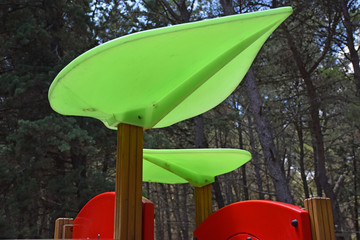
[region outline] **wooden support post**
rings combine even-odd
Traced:
[[[312,240],[335,240],[335,233],[332,210],[330,198],[321,198],[316,198],[305,199],[305,210],[309,212],[311,228],[312,236]]]
[[[72,238],[72,229],[73,219],[71,218],[58,218],[55,222],[55,228],[54,235],[54,239],[59,239]],[[70,235],[71,233],[71,237],[69,237]]]
[[[73,225],[74,224],[65,224],[63,227],[63,232],[62,239],[72,239]]]
[[[143,139],[143,128],[122,123],[118,125],[117,144],[116,174],[115,193],[115,210],[114,233],[114,239],[129,240],[142,240],[142,161]]]
[[[206,218],[212,214],[212,201],[211,188],[211,184],[210,184],[203,187],[196,187],[194,188],[195,206],[195,211],[196,227],[198,227]]]

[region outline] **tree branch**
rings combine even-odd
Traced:
[[[324,58],[331,48],[331,45],[334,33],[336,29],[336,27],[339,21],[340,17],[338,13],[335,14],[335,15],[333,24],[329,23],[329,29],[328,34],[325,45],[324,50],[323,50],[321,55],[313,65],[308,72],[310,74],[315,71],[315,70]]]
[[[180,16],[176,14],[169,4],[166,0],[161,0],[161,2],[163,5],[174,19],[178,22],[182,21],[181,20]]]

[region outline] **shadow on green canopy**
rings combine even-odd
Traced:
[[[60,114],[92,117],[101,120],[107,127],[115,129],[119,122],[146,128],[156,128],[165,127],[200,114],[214,107],[224,100],[236,87],[244,76],[262,45],[279,24],[292,13],[291,7],[286,7],[259,12],[231,16],[140,32],[115,39],[92,49],[79,56],[60,72],[49,89],[49,100],[52,108]]]
[[[195,187],[202,187],[211,183],[214,182],[215,176],[230,172],[240,167],[251,159],[251,154],[245,150],[235,149],[178,149],[164,150],[166,149],[157,150],[143,149],[143,181],[148,182],[155,182],[171,184],[188,183]]]

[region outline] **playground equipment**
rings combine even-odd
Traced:
[[[143,149],[143,181],[152,182],[158,182],[172,184],[188,183],[194,187],[195,193],[196,222],[198,226],[203,221],[212,213],[211,204],[211,189],[210,184],[215,181],[215,176],[229,172],[239,167],[251,159],[251,154],[246,151],[238,149],[177,149],[159,150]],[[65,236],[84,239],[98,237],[104,239],[112,238],[114,223],[114,195],[110,193],[99,195],[89,201],[79,213],[74,222],[71,220],[59,219],[57,224],[55,238],[62,238],[62,232],[64,232]],[[154,206],[148,200],[144,206],[144,198],[142,204],[143,217],[142,224],[143,228],[149,229],[154,228],[153,217],[144,217],[150,215],[145,213],[153,212]],[[62,226],[69,227],[73,223],[74,225],[73,235],[69,231],[61,230]],[[151,233],[143,231],[143,239],[149,239]],[[151,204],[152,208],[145,208]],[[152,236],[154,235],[152,230]]]
[[[72,238],[77,239],[112,239],[114,231],[114,218],[115,196],[115,192],[107,192],[109,193],[104,193],[97,196],[92,199],[84,206],[75,219],[73,223],[73,231]],[[143,232],[142,240],[154,240],[154,205],[148,200],[142,198],[142,234]]]
[[[194,235],[195,239],[225,239],[230,240],[239,239],[251,239],[255,240],[262,239],[283,239],[300,240],[311,239],[311,233],[308,213],[299,207],[283,203],[272,201],[264,201],[255,200],[253,201],[245,201],[232,204],[225,207],[214,213],[207,219],[195,230]]]
[[[188,182],[195,186],[197,213],[197,226],[201,224],[211,214],[211,205],[209,201],[210,185],[213,177],[207,175],[204,163],[200,166],[204,169],[195,173],[184,164],[174,161],[181,152],[172,153],[163,160],[161,152],[143,152],[143,129],[165,127],[200,114],[214,107],[226,98],[236,87],[246,73],[257,53],[270,34],[291,14],[292,9],[287,7],[266,11],[232,16],[141,32],[116,39],[92,49],[78,57],[60,72],[49,89],[49,100],[52,108],[60,114],[92,117],[101,120],[107,127],[118,130],[117,145],[116,177],[114,204],[114,238],[123,240],[132,239],[144,239],[143,226],[147,224],[143,219],[142,189],[143,167],[154,167],[170,178]]]
[[[112,239],[114,231],[114,218],[115,196],[115,192],[107,192],[94,197],[84,206],[74,220],[61,218],[56,221],[55,233],[54,238],[57,239]],[[154,205],[149,200],[142,198],[142,222],[143,220],[142,229],[142,240],[154,240]]]
[[[305,200],[305,210],[299,207],[292,205],[273,201],[261,200],[245,201],[232,204],[225,207],[217,211],[205,220],[194,232],[194,239],[201,240],[222,240],[259,240],[287,239],[296,240],[331,240],[335,239],[334,227],[330,202],[329,198],[313,198]],[[111,239],[114,231],[114,210],[115,192],[107,192],[99,195],[90,200],[79,213],[75,219],[58,219],[56,222],[55,234],[54,239]],[[142,204],[143,217],[142,240],[154,240],[154,206],[150,201],[143,199]]]

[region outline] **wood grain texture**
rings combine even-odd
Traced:
[[[319,197],[315,198],[305,199],[305,209],[309,212],[311,228],[312,236],[312,240],[335,240],[335,234],[331,202],[329,198],[320,198]]]
[[[195,200],[195,215],[196,227],[198,227],[206,218],[212,214],[212,205],[211,190],[211,186],[210,184],[203,187],[196,187],[194,188]]]
[[[142,236],[142,207],[141,203],[142,195],[142,159],[143,137],[143,128],[126,124],[118,124],[117,147],[116,173],[115,196],[115,210],[114,233],[114,239],[129,240],[141,240]]]
[[[60,239],[69,238],[67,237],[71,235],[70,239],[72,236],[72,231],[73,218],[58,218],[55,222],[54,239]]]

